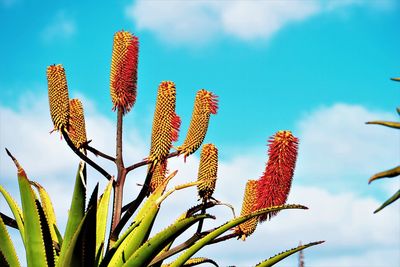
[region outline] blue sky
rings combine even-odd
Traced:
[[[269,232],[261,232],[245,243],[231,246],[239,251],[248,245],[256,261],[296,244],[301,239],[327,239],[325,246],[306,253],[307,261],[314,266],[389,266],[396,266],[400,261],[400,241],[393,237],[400,232],[399,204],[394,205],[373,218],[370,213],[399,186],[398,180],[378,182],[370,187],[365,182],[373,173],[395,166],[399,161],[399,135],[395,131],[362,124],[368,120],[379,119],[398,120],[394,110],[399,103],[399,83],[390,81],[389,77],[400,77],[400,35],[398,31],[400,5],[393,0],[280,1],[120,1],[110,4],[105,1],[88,1],[81,3],[70,1],[44,1],[39,5],[33,1],[1,0],[0,5],[0,74],[0,144],[18,152],[26,167],[57,193],[60,188],[56,183],[74,173],[76,160],[54,135],[48,136],[51,124],[47,109],[46,66],[60,62],[66,69],[70,95],[82,98],[87,109],[89,138],[94,138],[93,143],[112,153],[115,114],[111,112],[109,89],[110,60],[113,33],[122,29],[135,33],[140,41],[137,102],[125,121],[127,158],[140,159],[147,155],[150,130],[157,86],[163,80],[173,80],[177,87],[177,111],[183,121],[181,136],[185,136],[196,91],[205,88],[217,94],[220,100],[219,113],[212,118],[206,142],[214,142],[219,148],[222,162],[219,174],[221,178],[220,194],[239,208],[245,181],[260,176],[264,167],[267,138],[280,129],[291,129],[300,139],[300,152],[291,197],[294,201],[310,205],[310,213],[300,218],[283,215],[259,227],[279,231],[292,220],[302,220],[305,232],[297,233],[287,225],[285,237]],[[194,176],[198,158],[195,154],[189,164],[175,163],[189,178]],[[280,239],[276,249],[272,244],[263,251],[254,252],[266,234]],[[0,155],[1,176],[12,176],[13,171],[5,155]],[[222,263],[244,265],[251,264],[242,257],[233,258],[234,253],[221,258]],[[62,163],[51,162],[51,171],[45,162],[60,153],[67,159]],[[323,204],[337,206],[334,211],[343,215],[325,214]],[[235,189],[223,190],[224,179],[235,181]],[[6,178],[4,184],[14,190],[12,178]],[[317,235],[308,226],[313,225],[323,230]],[[338,216],[338,225],[349,225],[349,229],[331,223]],[[296,258],[285,261],[282,266],[292,265]],[[339,227],[337,238],[331,232],[333,227]],[[370,238],[365,234],[383,227]],[[379,262],[382,257],[388,262]],[[5,204],[0,202],[3,211]]]

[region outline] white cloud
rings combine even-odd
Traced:
[[[268,40],[275,34],[289,24],[305,20],[317,14],[355,6],[367,6],[373,8],[388,9],[392,4],[392,0],[363,1],[359,0],[331,0],[325,1],[319,0],[297,1],[213,1],[208,0],[188,1],[153,1],[137,0],[126,8],[126,15],[132,20],[139,30],[147,30],[153,32],[162,39],[170,43],[176,43],[203,44],[222,35],[231,36],[238,39],[247,41],[263,39]]]
[[[300,240],[304,243],[319,240],[328,240],[325,244],[305,251],[307,265],[326,267],[331,266],[395,266],[400,262],[399,249],[400,220],[398,212],[399,202],[375,215],[371,213],[382,202],[371,196],[360,196],[359,192],[353,188],[343,188],[338,192],[331,192],[323,181],[314,181],[313,186],[306,186],[296,182],[313,171],[325,174],[327,179],[333,179],[325,170],[327,161],[339,168],[340,176],[334,168],[333,173],[343,178],[343,172],[358,173],[353,169],[366,167],[361,163],[369,164],[360,159],[344,168],[338,165],[347,164],[340,148],[337,153],[333,146],[345,144],[346,152],[353,156],[366,153],[370,150],[377,154],[392,141],[385,131],[374,131],[380,127],[362,125],[365,120],[374,119],[392,119],[390,115],[380,112],[369,112],[363,107],[342,104],[318,110],[300,121],[299,132],[301,137],[300,154],[304,154],[303,159],[299,160],[298,168],[306,164],[306,168],[296,173],[295,180],[288,202],[303,204],[311,208],[306,211],[283,211],[271,221],[261,224],[254,235],[245,242],[232,240],[227,243],[207,247],[199,252],[197,256],[208,256],[217,260],[222,266],[233,264],[240,266],[249,266],[290,247],[296,246]],[[9,148],[23,165],[29,176],[43,184],[53,198],[59,223],[63,232],[69,206],[75,172],[78,161],[56,134],[48,135],[51,125],[46,97],[33,101],[27,100],[22,106],[32,102],[28,108],[20,108],[14,110],[0,106],[0,146]],[[236,211],[240,212],[244,186],[248,179],[256,179],[260,176],[265,164],[265,153],[256,156],[250,149],[220,163],[215,197],[236,207]],[[110,154],[114,154],[113,145],[115,138],[114,123],[97,112],[93,104],[86,105],[84,100],[84,105],[90,107],[86,112],[88,135],[98,148]],[[197,203],[196,188],[177,191],[163,203],[155,228],[163,228],[180,214],[184,210]],[[169,164],[170,170],[180,170],[169,187],[195,180],[197,175],[198,155],[193,155],[184,163],[182,158],[172,159]],[[125,140],[125,153],[129,158],[126,163],[138,161],[148,154],[148,142],[133,129],[125,129],[125,133],[131,133]],[[3,151],[0,155],[0,170],[2,183],[14,196],[18,195],[15,178],[15,169]],[[129,202],[140,188],[135,184],[143,181],[145,168],[141,168],[128,176],[125,192],[125,202]],[[232,216],[230,210],[224,207],[219,207],[210,211],[219,218],[215,221],[206,221],[205,227],[210,228],[223,223]],[[89,187],[92,188],[97,181],[101,181],[101,188],[105,187],[105,179],[92,170],[89,174]],[[296,256],[284,261],[281,266],[295,266]],[[327,151],[315,157],[316,147],[321,147],[328,145]],[[386,157],[393,157],[390,153],[373,164],[379,164],[380,160],[392,164]],[[8,210],[4,201],[0,201],[0,211]],[[361,149],[360,143],[377,143]],[[106,164],[105,168],[111,172],[115,171],[111,164]],[[336,139],[331,145],[331,137]],[[318,138],[314,135],[316,130]]]
[[[330,185],[347,187],[356,185],[364,181],[363,186],[367,186],[367,179],[375,173],[396,166],[399,160],[398,149],[400,145],[399,133],[389,128],[373,125],[365,125],[365,122],[373,120],[397,120],[395,113],[376,112],[370,111],[361,106],[344,104],[336,104],[329,107],[322,107],[303,117],[298,124],[300,136],[299,157],[296,175],[315,184],[325,182]]]
[[[72,37],[76,34],[77,30],[75,20],[69,15],[65,11],[60,11],[55,15],[49,23],[43,30],[41,33],[41,37],[43,41],[47,43],[51,43],[58,40],[66,40]]]

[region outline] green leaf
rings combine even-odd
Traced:
[[[387,206],[394,202],[398,199],[400,198],[400,190],[398,190],[395,194],[382,204],[378,209],[373,212],[376,213],[380,211],[386,207]]]
[[[40,222],[44,244],[46,255],[46,260],[48,264],[47,266],[50,267],[54,267],[55,265],[55,260],[56,254],[53,240],[51,236],[50,230],[51,226],[49,224],[47,220],[47,218],[39,200],[36,200],[36,207],[37,207],[40,219]]]
[[[143,244],[145,240],[148,236],[152,225],[154,221],[159,210],[159,206],[157,202],[162,195],[169,181],[177,172],[173,172],[170,176],[166,178],[162,185],[158,186],[156,189],[148,198],[144,203],[142,207],[139,211],[134,220],[134,222],[140,222],[124,239],[120,244],[116,250],[110,261],[109,266],[121,266],[132,254],[136,250]]]
[[[303,245],[299,245],[298,247],[282,252],[256,265],[256,267],[268,267],[272,266],[280,261],[293,254],[299,251],[312,246],[320,244],[326,242],[324,241],[316,241],[318,242],[314,242]]]
[[[70,239],[70,241],[67,248],[65,244],[63,244],[63,248],[56,264],[57,267],[68,267],[72,266],[76,267],[78,266],[82,266],[82,264],[80,250],[78,254],[77,252],[81,249],[81,246],[79,246],[78,240],[80,237],[82,229],[87,217],[87,213],[86,213],[81,221],[76,228],[74,233]]]
[[[109,207],[109,203],[112,187],[114,181],[115,180],[111,179],[108,184],[103,195],[100,198],[97,210],[97,217],[96,244],[96,249],[95,249],[98,261],[98,265],[102,256],[103,252],[104,242],[105,244],[105,238],[107,223],[108,211]]]
[[[92,193],[92,194],[88,204],[88,208],[86,214],[86,219],[83,225],[81,233],[79,240],[81,248],[80,249],[83,266],[95,266],[96,252],[96,229],[97,221],[96,223],[97,210],[98,188],[98,183]]]
[[[147,266],[156,255],[170,242],[176,238],[187,229],[195,223],[202,219],[207,218],[213,218],[209,215],[203,214],[205,215],[199,215],[187,218],[181,220],[176,222],[157,234],[146,242],[130,256],[127,262],[122,266]]]
[[[30,182],[27,177],[25,172],[19,164],[17,160],[8,152],[8,153],[13,160],[15,164],[18,169],[18,180],[21,199],[24,222],[25,229],[29,229],[29,231],[24,231],[25,241],[26,258],[28,266],[39,266],[37,267],[47,266],[46,255],[39,214],[38,210],[36,206],[36,198],[34,192],[30,186]]]
[[[217,267],[218,267],[218,264],[214,261],[211,259],[203,257],[198,257],[194,258],[190,258],[183,266],[183,267],[187,267],[199,265],[205,263],[209,263]]]
[[[280,206],[276,206],[259,210],[251,213],[245,216],[242,216],[235,218],[228,222],[222,225],[213,231],[202,238],[180,255],[175,261],[171,263],[170,267],[177,267],[182,265],[199,250],[220,235],[238,225],[254,217],[271,212],[278,211],[286,209],[307,209],[307,207],[300,205],[282,205]]]
[[[61,240],[59,240],[58,236],[55,229],[56,227],[56,217],[52,203],[50,197],[47,192],[40,184],[36,182],[32,182],[31,184],[35,186],[38,190],[41,202],[41,206],[46,217],[46,219],[50,227],[49,228],[52,240],[57,243],[59,244]]]
[[[64,235],[62,246],[61,245],[60,257],[64,257],[67,249],[70,247],[70,244],[79,224],[81,223],[84,216],[85,208],[85,198],[86,190],[85,185],[82,181],[86,181],[86,170],[85,163],[80,163],[78,169],[76,176],[74,190],[70,207],[69,212],[66,229]],[[80,175],[83,174],[83,177]]]
[[[4,197],[10,208],[12,212],[17,223],[20,234],[24,244],[25,244],[24,226],[23,219],[22,211],[16,202],[6,190],[0,185],[0,191]]]
[[[16,252],[5,225],[3,221],[0,216],[0,252],[3,256],[4,257],[4,261],[10,266],[20,266]]]

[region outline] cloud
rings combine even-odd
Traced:
[[[55,41],[62,40],[67,40],[74,36],[77,32],[76,23],[73,18],[68,15],[65,11],[60,11],[55,15],[46,27],[42,30],[41,35],[42,40],[46,43],[51,43]]]
[[[395,266],[400,262],[398,237],[400,233],[398,208],[399,204],[395,204],[375,215],[371,213],[382,202],[373,196],[360,195],[356,187],[341,188],[336,192],[332,192],[324,180],[313,180],[312,186],[297,182],[314,172],[326,174],[324,178],[341,183],[325,170],[328,161],[333,165],[338,166],[340,172],[358,173],[353,169],[366,167],[361,164],[373,164],[360,159],[344,168],[338,165],[347,164],[342,150],[330,152],[336,145],[344,145],[348,148],[345,152],[352,156],[359,156],[371,150],[377,154],[381,151],[381,147],[394,146],[386,131],[374,131],[380,127],[364,126],[363,121],[371,119],[392,119],[391,115],[383,112],[371,112],[360,106],[338,104],[333,106],[314,110],[299,121],[299,133],[301,137],[300,154],[304,154],[303,159],[299,159],[298,166],[306,165],[301,171],[297,172],[288,202],[304,204],[310,208],[305,211],[283,211],[270,221],[259,225],[257,231],[244,242],[237,240],[231,240],[227,243],[210,246],[199,252],[196,256],[207,256],[214,259],[223,266],[233,264],[240,266],[250,266],[281,251],[297,245],[300,240],[304,243],[319,240],[328,240],[325,244],[305,251],[307,265],[326,267],[330,266],[347,267],[354,266]],[[24,167],[30,178],[38,181],[47,189],[54,202],[61,231],[64,229],[78,160],[56,133],[47,134],[52,127],[46,97],[36,97],[34,102],[30,96],[23,96],[24,101],[15,110],[0,106],[0,146],[9,148]],[[221,201],[231,203],[239,213],[245,184],[248,179],[256,179],[261,175],[266,160],[265,153],[257,155],[250,148],[220,162],[215,197]],[[94,104],[84,99],[87,123],[88,137],[93,139],[93,145],[106,153],[113,154],[113,143],[115,139],[114,122],[98,113]],[[196,188],[188,188],[174,193],[162,203],[161,210],[155,225],[155,230],[164,228],[185,210],[198,203]],[[169,163],[170,170],[180,170],[168,187],[196,180],[199,157],[193,154],[184,164],[182,157],[172,159]],[[128,156],[126,164],[140,160],[148,154],[148,142],[133,127],[125,130],[129,134],[124,142],[124,153]],[[13,196],[18,196],[14,166],[4,153],[0,153],[0,163],[1,183]],[[137,183],[142,183],[146,168],[141,168],[129,175],[125,189],[125,203],[131,200],[140,189]],[[206,228],[214,227],[233,217],[231,211],[225,207],[217,207],[209,212],[217,216],[217,220],[204,222]],[[99,180],[102,191],[107,181],[97,173],[89,169],[88,192]],[[94,158],[111,173],[116,173],[113,165]],[[284,261],[283,266],[295,265],[296,257],[292,257]],[[385,157],[378,159],[376,165],[381,160],[389,164],[392,154],[388,153]],[[9,211],[4,201],[0,201],[0,211]],[[358,142],[377,144],[373,146],[366,144],[366,148],[361,149]],[[323,147],[329,145],[321,154],[317,154],[317,147]],[[335,169],[334,176],[345,177]],[[19,240],[19,235],[14,234],[13,239]],[[18,254],[23,256],[22,245]],[[394,132],[387,128],[388,134]],[[331,144],[332,137],[337,139]]]
[[[300,140],[299,155],[296,174],[311,183],[320,183],[324,182],[335,187],[352,187],[367,186],[366,182],[368,178],[377,172],[394,167],[398,164],[399,156],[398,151],[399,145],[399,134],[392,129],[374,125],[365,125],[364,122],[375,120],[383,120],[396,121],[395,112],[391,113],[370,111],[361,106],[338,103],[332,106],[319,108],[304,116],[298,123],[298,130],[300,134]]]
[[[363,1],[359,0],[335,0],[321,1],[317,0],[301,1],[212,1],[208,0],[190,1],[151,1],[137,0],[126,8],[127,17],[132,20],[138,29],[153,32],[164,41],[169,43],[202,44],[216,39],[220,36],[229,36],[243,41],[268,40],[275,34],[288,25],[305,20],[322,13],[354,6],[368,6],[372,8],[387,9],[392,5],[392,0]]]

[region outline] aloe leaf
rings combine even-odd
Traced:
[[[6,190],[0,185],[0,191],[4,197],[10,208],[14,216],[14,220],[15,219],[18,226],[19,231],[24,244],[25,244],[24,225],[23,220],[23,216],[22,211],[16,202]]]
[[[280,253],[256,265],[256,267],[267,267],[272,266],[280,261],[293,254],[299,251],[312,246],[320,244],[326,242],[324,241],[316,241],[318,242],[314,242],[303,245],[299,245],[299,246],[286,251]]]
[[[79,241],[81,246],[81,251],[80,249],[83,265],[84,266],[95,266],[96,252],[96,229],[97,221],[96,223],[97,209],[98,185],[97,184],[92,194],[88,204],[88,208],[86,212],[86,219],[82,229]]]
[[[114,255],[116,251],[121,244],[130,233],[139,225],[141,221],[137,221],[139,222],[133,222],[128,228],[119,238],[107,252],[105,255],[105,256],[100,262],[100,266],[107,266],[110,264],[108,264],[111,259]]]
[[[110,261],[109,266],[122,266],[125,260],[129,258],[135,250],[137,250],[143,243],[148,236],[152,225],[159,210],[159,203],[157,202],[162,195],[167,185],[171,178],[175,176],[176,172],[172,172],[165,180],[162,185],[158,186],[154,192],[150,195],[141,208],[133,221],[140,222],[125,238],[118,247],[115,252]]]
[[[396,176],[400,175],[400,166],[397,166],[397,167],[381,172],[378,173],[374,175],[369,179],[368,183],[370,183],[375,180],[387,177],[388,178],[396,177]]]
[[[159,208],[155,203],[158,197],[153,193],[144,204],[140,211],[138,213],[134,220],[136,222],[140,222],[124,239],[120,244],[116,250],[110,262],[109,266],[121,266],[128,257],[137,249],[138,249],[145,239],[148,234],[148,231],[154,220],[158,212]]]
[[[41,206],[46,217],[48,223],[50,227],[49,228],[52,240],[57,243],[58,243],[59,245],[60,241],[57,234],[55,229],[56,227],[56,217],[52,203],[50,197],[47,192],[40,184],[36,182],[32,182],[32,186],[33,184],[37,189],[38,190],[41,202]]]
[[[386,207],[387,206],[394,202],[398,199],[400,198],[400,190],[398,190],[395,194],[382,204],[378,209],[373,212],[376,213],[380,211]]]
[[[107,224],[108,211],[109,207],[109,202],[113,183],[114,179],[110,179],[110,180],[106,188],[104,193],[101,197],[97,208],[97,218],[96,243],[96,247],[95,252],[99,255],[95,257],[99,259],[102,257],[104,244],[105,242],[105,236]]]
[[[24,231],[25,240],[25,244],[26,258],[28,266],[47,266],[46,255],[42,233],[41,224],[38,210],[35,203],[36,198],[34,192],[31,187],[30,183],[25,172],[18,162],[11,154],[8,150],[6,150],[8,155],[11,157],[18,170],[18,181],[22,205],[22,209],[25,229],[29,229],[29,231]]]
[[[85,198],[86,190],[83,181],[86,181],[86,171],[85,163],[80,163],[78,169],[76,176],[74,190],[70,207],[69,212],[66,229],[65,231],[60,253],[60,257],[65,255],[66,251],[70,246],[70,243],[74,235],[79,224],[81,223],[84,216],[85,206]],[[84,177],[81,177],[81,173],[83,173]],[[82,168],[84,170],[81,172]]]
[[[86,213],[83,218],[76,228],[74,233],[70,239],[69,244],[68,242],[68,247],[64,243],[60,255],[56,264],[57,267],[83,266],[82,265],[81,257],[80,253],[76,253],[81,249],[81,247],[76,245],[79,245],[78,240],[80,237],[82,229],[87,217]]]
[[[40,222],[44,244],[46,255],[47,266],[50,267],[54,267],[55,265],[56,251],[55,253],[54,243],[51,234],[51,230],[49,229],[53,228],[50,226],[44,211],[39,200],[36,200],[36,207],[37,207],[40,219]]]
[[[235,218],[219,227],[202,238],[180,255],[175,261],[171,263],[170,267],[175,267],[183,265],[187,260],[203,247],[220,235],[238,225],[254,217],[271,212],[278,211],[286,209],[307,209],[307,207],[300,205],[283,205],[279,206],[276,206],[259,210],[251,213],[245,216],[242,216]]]
[[[384,121],[368,121],[370,122],[366,122],[366,124],[373,124],[380,125],[392,128],[399,129],[400,129],[400,123],[396,122]]]
[[[16,252],[5,225],[1,217],[0,218],[0,252],[3,256],[5,262],[10,266],[20,266]],[[1,266],[7,266],[5,264]],[[1,259],[0,262],[1,264]]]
[[[209,263],[217,267],[218,267],[218,264],[214,261],[211,259],[203,257],[197,257],[195,258],[190,258],[184,265],[183,263],[183,267],[187,267],[199,265],[205,263]]]
[[[146,242],[130,256],[127,262],[122,266],[145,266],[149,264],[153,258],[155,256],[169,243],[178,236],[195,223],[205,218],[213,218],[209,215],[203,214],[205,215],[199,215],[180,220],[176,222],[157,234]]]

